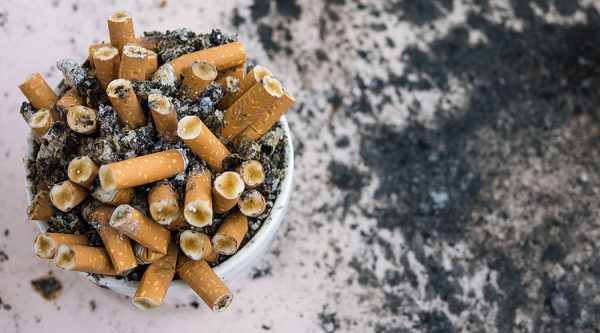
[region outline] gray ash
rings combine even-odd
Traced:
[[[48,276],[42,277],[37,279],[31,280],[31,284],[34,290],[40,294],[44,299],[48,300],[52,300],[57,298],[59,294],[62,289],[62,285],[60,281],[50,274]]]
[[[225,93],[218,84],[212,82],[198,98],[191,100],[179,91],[179,83],[170,85],[149,81],[133,82],[133,88],[148,119],[147,125],[131,131],[119,122],[104,90],[100,87],[96,78],[90,74],[89,62],[80,65],[68,58],[56,63],[65,76],[58,89],[61,97],[71,86],[86,98],[88,106],[98,110],[97,119],[99,130],[91,135],[81,135],[70,130],[66,123],[63,110],[56,110],[61,115],[41,140],[35,139],[33,150],[34,160],[25,160],[26,167],[29,171],[28,178],[33,184],[34,189],[45,189],[68,178],[66,172],[69,162],[77,156],[88,155],[98,166],[134,157],[175,148],[183,151],[189,162],[187,171],[167,180],[177,193],[179,204],[183,208],[185,185],[187,177],[193,169],[206,168],[205,162],[201,160],[180,140],[174,143],[165,142],[158,137],[147,104],[147,96],[152,93],[159,93],[172,98],[179,118],[189,115],[198,116],[214,134],[223,126],[223,111],[216,108]],[[247,142],[238,150],[226,141],[233,154],[225,165],[227,170],[233,170],[245,160],[256,159],[263,164],[266,174],[266,181],[258,188],[268,201],[266,213],[255,219],[250,219],[249,232],[242,245],[252,238],[267,217],[280,190],[280,181],[285,175],[286,162],[284,157],[286,141],[280,124],[276,124],[271,132],[258,142]],[[236,41],[236,36],[222,34],[218,29],[209,34],[197,34],[185,29],[162,33],[146,33],[146,37],[152,37],[158,43],[159,65],[183,54]],[[95,228],[86,221],[83,207],[92,207],[99,202],[90,196],[77,207],[67,213],[56,211],[49,221],[49,231],[85,235],[93,246],[103,246]],[[131,205],[148,215],[147,194],[154,184],[137,187]],[[213,224],[203,228],[193,228],[212,236],[221,224],[224,214],[215,214]],[[119,279],[139,280],[146,266],[140,266]],[[34,111],[30,103],[23,103],[20,112],[24,119],[28,120]],[[227,260],[227,256],[218,256],[217,263]],[[100,185],[97,179],[91,190]],[[211,174],[212,179],[217,175]]]

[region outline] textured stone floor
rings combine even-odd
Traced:
[[[373,1],[357,0],[199,1],[128,2],[123,5],[57,0],[41,4],[0,0],[0,68],[4,69],[1,87],[0,150],[4,156],[0,181],[2,214],[0,236],[0,329],[9,332],[49,330],[66,325],[91,331],[137,332],[141,329],[220,332],[242,331],[316,332],[597,332],[600,325],[600,205],[599,145],[600,135],[600,1],[548,0],[418,0]],[[229,312],[215,316],[191,303],[148,314],[135,311],[128,302],[62,271],[53,273],[63,284],[63,292],[55,301],[45,301],[31,289],[30,280],[46,275],[51,265],[35,261],[29,253],[34,227],[26,223],[21,164],[26,128],[16,112],[22,98],[15,86],[27,75],[38,70],[54,84],[61,80],[53,62],[62,57],[84,58],[89,44],[106,38],[105,16],[119,7],[131,10],[139,30],[160,30],[187,27],[201,32],[217,27],[229,32],[238,31],[253,60],[274,70],[299,101],[288,117],[295,137],[297,164],[293,200],[275,249],[244,276],[230,283],[237,296]]]

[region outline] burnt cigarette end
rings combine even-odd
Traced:
[[[107,191],[112,191],[116,189],[116,182],[113,170],[105,166],[101,166],[99,169],[99,177],[101,184],[102,188]]]
[[[47,133],[53,120],[52,113],[47,109],[43,109],[34,113],[31,117],[28,123],[30,127],[37,137],[40,139]]]
[[[98,168],[96,164],[87,156],[84,156],[75,158],[69,163],[67,171],[68,178],[73,182],[80,185],[88,188],[91,187],[98,172]]]
[[[228,211],[236,205],[240,196],[244,190],[245,186],[241,176],[235,172],[228,171],[221,174],[214,180],[213,193],[214,211],[218,213],[223,213]]]
[[[36,256],[43,259],[50,258],[54,256],[57,247],[57,243],[50,237],[47,234],[43,233],[37,235],[34,241],[33,249]]]
[[[56,184],[51,188],[50,193],[50,198],[54,206],[60,210],[64,212],[68,212],[84,200],[89,194],[89,190],[69,180],[61,183]]]
[[[196,260],[202,259],[206,256],[212,252],[210,238],[205,234],[191,230],[187,230],[182,232],[179,239],[180,248],[184,253],[187,256],[191,259]]]
[[[55,259],[55,265],[60,268],[66,270],[72,270],[75,266],[75,254],[73,250],[69,246],[65,244],[65,245],[60,246],[56,254]]]
[[[51,218],[54,212],[54,207],[51,201],[49,191],[45,190],[40,190],[35,196],[30,204],[27,209],[28,218],[32,220],[47,221]]]
[[[67,113],[67,122],[69,127],[74,131],[81,134],[91,134],[97,131],[97,111],[93,109],[84,106],[78,105],[70,106]]]
[[[265,174],[262,165],[259,161],[253,160],[249,160],[251,161],[246,161],[242,163],[238,169],[238,172],[242,178],[244,182],[248,188],[253,188],[261,184],[265,181]]]
[[[266,206],[266,201],[263,195],[257,190],[251,190],[242,194],[239,200],[238,205],[241,213],[249,217],[257,217],[264,213]]]
[[[239,212],[234,212],[226,217],[214,236],[213,236],[211,241],[213,249],[220,254],[229,255],[236,253],[248,231],[248,221],[247,217]]]
[[[186,221],[190,224],[194,226],[201,227],[208,225],[212,223],[213,212],[211,208],[208,203],[202,200],[197,200],[188,203],[185,207],[184,214]]]

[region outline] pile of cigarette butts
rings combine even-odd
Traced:
[[[135,129],[152,122],[159,138],[169,142],[183,142],[206,166],[187,173],[182,208],[172,187],[166,180],[185,171],[189,162],[182,149],[170,149],[102,165],[87,156],[79,156],[69,163],[67,173],[68,179],[37,191],[28,208],[28,216],[30,220],[49,221],[56,209],[67,213],[91,195],[98,203],[83,211],[86,220],[98,233],[104,246],[91,246],[85,235],[45,232],[35,236],[34,252],[39,258],[53,259],[56,266],[66,270],[105,275],[123,275],[139,265],[147,265],[132,301],[140,309],[152,309],[161,305],[171,282],[177,273],[214,312],[225,310],[232,300],[232,293],[210,267],[218,254],[229,255],[235,254],[248,231],[248,217],[257,217],[265,211],[265,197],[255,188],[265,180],[265,173],[260,162],[253,160],[245,161],[233,171],[224,171],[223,160],[231,154],[225,143],[232,143],[235,148],[245,140],[259,140],[294,103],[294,98],[267,68],[258,65],[246,74],[246,50],[240,42],[233,42],[184,54],[161,65],[156,52],[159,46],[149,38],[135,36],[131,13],[119,10],[107,18],[110,43],[92,45],[89,49],[90,70],[85,73],[69,59],[58,61],[57,66],[63,73],[69,89],[59,97],[38,73],[18,86],[35,110],[27,122],[38,141],[48,140],[47,132],[54,122],[65,122],[77,135],[93,136],[101,125],[97,110],[86,103],[90,100],[78,83],[82,75],[94,76],[105,92],[119,122],[130,129]],[[133,88],[133,82],[145,80],[177,85],[181,93],[192,99],[200,95],[208,85],[214,82],[222,86],[225,93],[219,104],[219,109],[224,111],[224,125],[214,134],[197,115],[186,116],[179,119],[170,97],[158,93],[150,94],[142,104]],[[136,209],[131,203],[135,187],[153,184],[147,196],[149,214]],[[212,238],[196,229],[213,224],[213,213],[226,214]]]

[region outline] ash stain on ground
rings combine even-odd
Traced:
[[[48,276],[46,276],[32,280],[31,279],[31,284],[32,288],[46,300],[52,300],[56,299],[59,295],[62,288],[61,282],[52,275],[52,271]],[[90,304],[92,306],[92,312],[95,308],[95,302],[91,301]],[[92,302],[94,302],[93,307]]]

